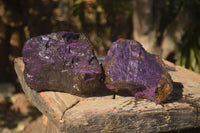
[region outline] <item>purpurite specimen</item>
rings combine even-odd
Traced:
[[[25,70],[24,72],[25,80],[29,87],[37,91],[51,90],[58,91],[62,91],[67,92],[73,94],[90,94],[95,91],[95,90],[99,85],[102,72],[102,68],[100,66],[96,57],[95,58],[93,47],[84,34],[80,33],[74,33],[61,31],[61,32],[49,34],[50,35],[44,35],[32,38],[25,43],[23,50],[23,60],[25,64]]]
[[[125,89],[129,90],[131,94],[137,97],[139,96],[143,96],[152,101],[159,103],[164,102],[168,98],[172,91],[173,87],[171,78],[166,69],[164,64],[162,60],[159,56],[151,54],[145,51],[141,44],[135,41],[131,40],[118,40],[114,42],[108,52],[103,65],[105,72],[106,77],[105,81],[106,87],[114,91]]]

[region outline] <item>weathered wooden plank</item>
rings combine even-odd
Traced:
[[[24,78],[23,73],[24,69],[24,65],[22,59],[23,58],[17,58],[15,61],[15,70],[17,74],[23,90],[33,104],[55,124],[57,125],[55,126],[59,126],[58,124],[64,110],[69,107],[76,102],[79,101],[79,97],[74,96],[69,94],[60,92],[56,92],[50,91],[37,93],[36,91],[30,89],[27,85]]]
[[[24,65],[21,57],[15,60],[15,69],[18,76],[20,82],[24,91],[29,98],[34,104],[42,113],[48,117],[49,123],[53,124],[57,127],[59,131],[70,132],[139,132],[161,132],[200,126],[200,75],[166,61],[164,62],[172,67],[176,68],[176,71],[170,71],[170,75],[171,75],[174,82],[174,91],[172,96],[167,103],[162,105],[153,103],[148,100],[144,99],[139,99],[119,93],[116,97],[116,99],[112,99],[112,95],[106,92],[102,93],[105,90],[102,89],[101,93],[97,96],[86,98],[76,96],[65,93],[59,92],[50,92],[52,91],[42,92],[38,93],[30,89],[25,82],[23,76]]]

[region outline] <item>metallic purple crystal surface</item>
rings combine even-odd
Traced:
[[[61,31],[57,33],[53,33],[32,38],[25,43],[23,50],[23,60],[25,64],[25,69],[24,73],[25,79],[27,83],[30,88],[38,91],[49,90],[61,91],[68,92],[74,94],[79,94],[92,93],[98,87],[101,76],[102,70],[94,54],[93,47],[84,34],[80,33],[74,33]]]
[[[145,51],[141,44],[135,41],[131,40],[118,40],[114,42],[108,52],[104,62],[103,61],[103,65],[105,72],[106,78],[105,83],[108,88],[114,91],[125,89],[129,90],[132,95],[137,96],[144,96],[148,99],[160,103],[166,100],[169,96],[173,89],[172,85],[172,81],[170,76],[164,66],[164,64],[159,56],[153,55]]]

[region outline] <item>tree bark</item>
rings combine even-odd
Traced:
[[[152,0],[134,0],[133,3],[133,38],[141,43],[146,50],[151,53],[158,54],[159,54],[160,56],[161,52],[160,48],[156,42],[157,42],[157,35],[156,31],[160,24],[161,17],[162,15],[162,11],[164,6],[164,2],[166,1]]]

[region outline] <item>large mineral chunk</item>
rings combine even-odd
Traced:
[[[135,41],[131,40],[121,40],[114,42],[108,52],[103,65],[105,72],[106,77],[105,81],[106,87],[114,91],[125,89],[129,90],[131,94],[137,97],[139,96],[143,96],[152,101],[159,103],[164,102],[168,98],[171,93],[173,88],[172,81],[170,76],[165,68],[165,65],[162,60],[159,56],[150,54],[143,48],[141,44]]]
[[[43,35],[36,37],[32,38],[25,43],[23,50],[23,60],[25,64],[25,70],[24,72],[25,80],[29,87],[37,91],[51,90],[56,91],[62,91],[67,92],[73,94],[91,94],[98,87],[102,72],[102,69],[97,60],[94,54],[93,47],[84,34],[80,33],[74,33],[61,31],[61,32],[49,34],[50,35]]]

